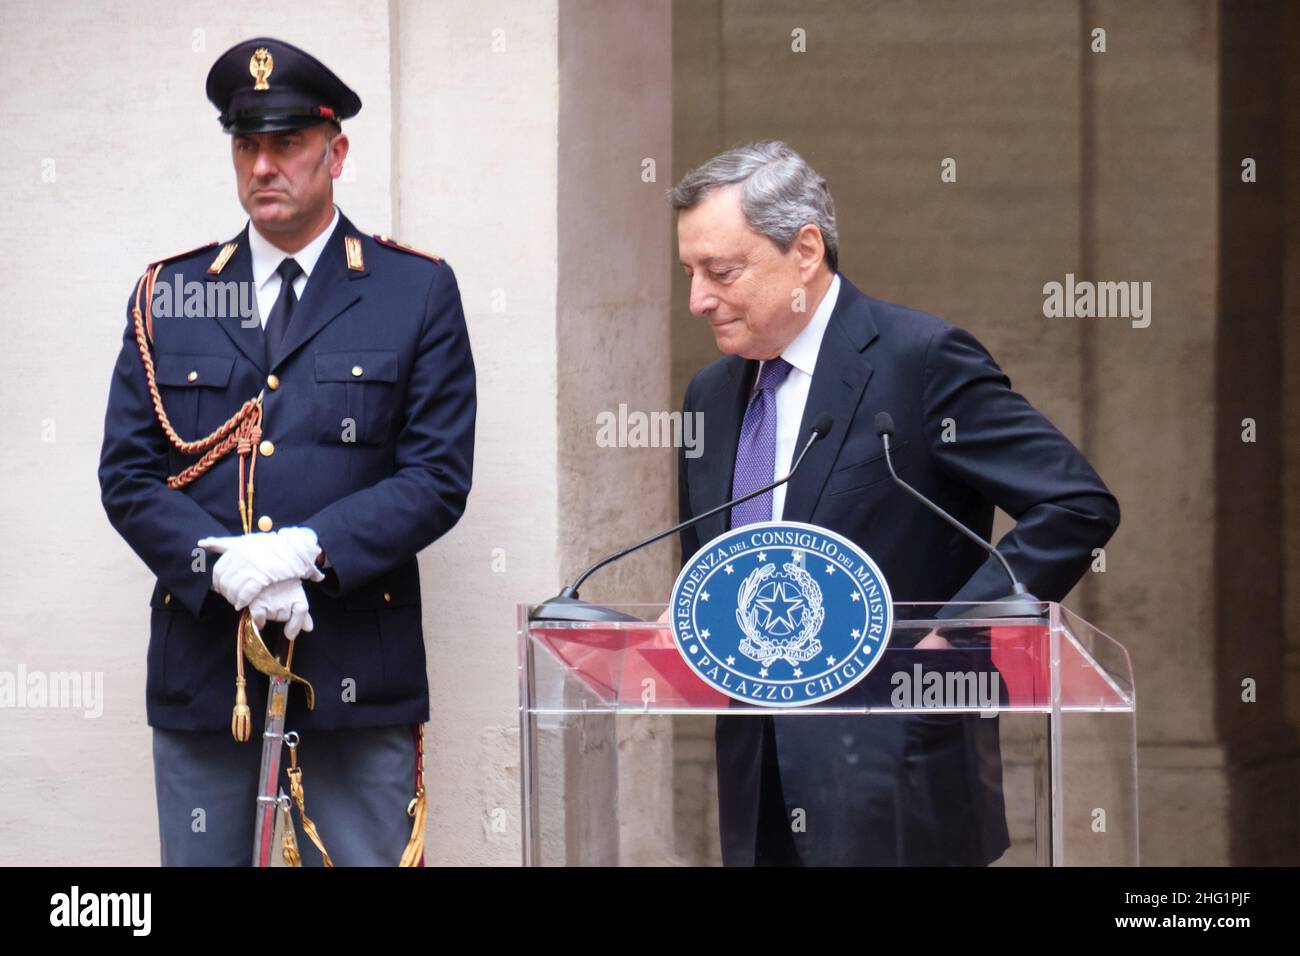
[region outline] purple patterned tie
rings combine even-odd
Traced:
[[[745,412],[739,439],[732,488],[732,498],[749,493],[774,481],[777,417],[775,390],[784,380],[793,366],[779,357],[765,362],[759,375],[756,389]],[[737,528],[751,523],[772,520],[773,495],[770,491],[735,506],[731,511],[731,528]]]

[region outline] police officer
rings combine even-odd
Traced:
[[[314,710],[300,682],[289,692],[287,726],[300,732],[306,808],[334,865],[395,865],[416,838],[408,812],[421,775],[417,753],[429,712],[417,554],[458,522],[470,489],[476,404],[474,368],[457,284],[451,268],[438,258],[359,231],[333,204],[333,185],[349,149],[340,124],[362,108],[359,97],[315,57],[281,40],[257,37],[230,48],[211,67],[206,89],[229,136],[239,196],[250,221],[236,237],[151,264],[128,300],[127,325],[110,386],[99,472],[103,503],[112,524],[158,579],[152,598],[146,685],[163,865],[242,865],[250,862],[268,679],[254,666],[245,668],[242,620],[250,617],[273,653],[292,642],[291,670],[315,689]],[[300,840],[303,864],[320,865],[324,859],[308,840]]]

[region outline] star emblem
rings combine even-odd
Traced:
[[[851,595],[851,600],[855,603],[859,601],[860,597],[859,593],[855,591]]]
[[[837,659],[833,656],[827,656],[826,661],[828,666],[834,666]]]
[[[766,562],[766,556],[765,552],[759,552],[756,559],[760,562]]]
[[[794,631],[798,626],[795,620],[796,613],[803,609],[805,603],[801,595],[787,595],[787,583],[783,581],[775,584],[769,597],[757,599],[756,604],[767,614],[764,625],[765,630],[779,623],[790,631]]]
[[[731,666],[735,664],[735,660],[734,656],[728,656],[726,659],[726,665]]]
[[[826,569],[826,574],[833,574],[836,570],[834,565],[830,564],[827,564]]]
[[[802,677],[802,670],[796,667],[793,672],[795,677]]]
[[[760,677],[766,678],[768,676],[768,672],[767,668],[762,668],[759,673]]]
[[[700,595],[700,600],[706,602],[710,599],[710,595],[707,591],[703,591]]]
[[[701,639],[707,640],[710,636],[711,633],[709,629],[705,629],[700,632]]]
[[[724,570],[726,574],[730,575],[734,573],[734,569],[730,563],[724,565]]]
[[[851,632],[851,637],[855,638],[855,639],[860,637],[860,629],[853,629]]]

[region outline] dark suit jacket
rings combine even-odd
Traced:
[[[1060,601],[1088,568],[1093,550],[1107,541],[1119,523],[1119,505],[1077,449],[1017,392],[982,345],[967,332],[930,315],[866,296],[841,276],[841,290],[819,351],[797,445],[801,449],[819,412],[834,416],[834,428],[811,451],[787,489],[783,518],[830,528],[859,544],[880,565],[896,602],[993,600],[1010,592],[1009,582],[995,560],[892,484],[874,424],[874,414],[886,410],[895,421],[894,458],[900,475],[977,533],[990,536],[996,504],[1018,521],[998,546],[1018,576],[1040,600]],[[844,717],[772,717],[786,807],[806,810],[807,831],[795,837],[804,864],[987,864],[1008,847],[995,719],[948,715]],[[682,520],[729,499],[741,420],[759,363],[725,355],[696,374],[685,392],[685,412],[704,412],[704,451],[698,458],[679,457],[679,507]],[[719,717],[716,734],[723,862],[744,865],[754,862],[763,717]],[[725,512],[681,533],[684,560],[727,527]],[[861,703],[867,691],[865,680],[835,703]],[[946,419],[954,423],[956,441],[942,441]]]
[[[175,430],[187,441],[207,435],[264,388],[264,438],[274,444],[271,455],[257,455],[253,515],[271,517],[275,527],[298,525],[314,529],[331,565],[324,582],[304,584],[315,629],[298,637],[293,669],[314,683],[317,709],[308,713],[300,688],[291,690],[291,725],[302,729],[360,727],[425,722],[429,712],[417,553],[457,524],[470,489],[476,404],[474,368],[456,279],[447,264],[382,245],[341,216],[304,290],[274,364],[268,367],[261,323],[236,316],[154,317],[154,356],[158,389]],[[152,597],[146,686],[148,722],[151,726],[187,730],[228,730],[233,699],[237,613],[211,586],[212,554],[201,571],[193,570],[195,542],[203,536],[239,534],[237,453],[232,452],[188,486],[170,490],[164,480],[198,459],[179,454],[166,439],[151,406],[129,314],[108,397],[99,474],[103,504],[111,523],[158,578]],[[207,275],[216,247],[176,258],[164,267],[157,284],[253,282],[246,226],[233,256],[217,276]],[[255,728],[263,725],[267,680],[249,665],[247,690]],[[360,240],[364,270],[349,270],[344,240],[348,235]],[[345,689],[355,687],[355,701],[345,700]]]

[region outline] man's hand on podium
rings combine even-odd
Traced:
[[[915,645],[916,649],[944,649],[952,647],[951,643],[945,638],[939,635],[937,630],[931,630],[924,638]]]

